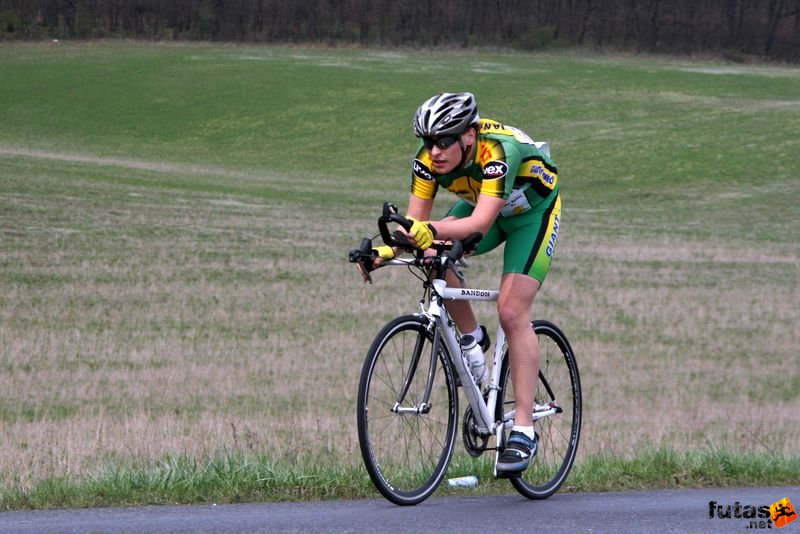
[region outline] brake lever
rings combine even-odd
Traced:
[[[371,274],[367,270],[365,265],[362,261],[355,264],[357,268],[362,277],[363,282],[371,285],[373,283]]]
[[[368,238],[363,238],[361,243],[358,249],[351,250],[349,256],[349,261],[355,264],[365,283],[372,284],[372,278],[370,273],[373,269],[371,264],[374,260],[374,254],[372,251],[372,241]]]
[[[404,233],[398,229],[392,234],[393,238],[397,241],[397,243],[404,245],[411,246],[410,242],[408,239],[407,234]]]

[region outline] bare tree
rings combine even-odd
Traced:
[[[83,38],[117,36],[151,39],[192,39],[267,42],[316,41],[330,43],[346,42],[364,45],[469,46],[479,44],[536,49],[554,42],[576,46],[620,47],[638,51],[742,53],[800,62],[800,0],[0,0],[0,39],[36,39],[46,37]]]

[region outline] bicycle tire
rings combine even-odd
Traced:
[[[539,341],[541,351],[539,379],[535,399],[536,404],[544,405],[555,399],[563,411],[536,421],[533,425],[539,437],[537,454],[526,471],[519,476],[508,479],[518,492],[530,499],[545,499],[554,494],[564,483],[575,460],[581,430],[582,406],[580,378],[574,354],[566,337],[556,325],[548,321],[536,320],[531,323]],[[500,388],[496,416],[499,420],[514,407],[513,387],[510,380],[510,366],[507,350],[503,359],[500,376]]]
[[[405,407],[418,405],[423,397],[431,362],[433,335],[428,330],[428,318],[408,314],[389,322],[378,334],[369,349],[361,373],[357,403],[357,422],[360,450],[368,473],[374,485],[387,500],[399,505],[415,505],[429,497],[442,481],[453,454],[457,425],[458,395],[446,347],[443,343],[436,358],[433,387],[429,400],[430,410],[425,413],[395,413],[392,409],[407,377],[411,376],[409,387],[403,403]],[[413,363],[415,351],[419,355],[417,363]]]

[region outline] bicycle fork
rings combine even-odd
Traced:
[[[426,380],[426,385],[422,400],[419,404],[410,407],[406,407],[402,405],[409,390],[418,369],[426,339],[425,335],[418,335],[415,345],[409,365],[395,403],[391,409],[392,413],[405,414],[425,414],[429,412],[431,407],[429,401],[434,379],[437,362],[436,359],[438,354],[437,331],[435,335],[433,346],[430,354],[430,358]],[[426,328],[430,331],[430,321]]]

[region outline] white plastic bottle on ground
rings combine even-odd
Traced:
[[[469,488],[476,487],[478,483],[478,478],[473,475],[468,475],[470,476],[465,476],[453,478],[448,479],[448,483],[449,487],[456,488]]]

